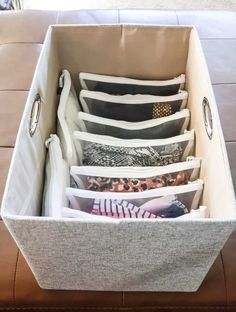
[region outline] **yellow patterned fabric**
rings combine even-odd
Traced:
[[[172,113],[172,108],[171,104],[167,103],[155,103],[154,105],[153,103],[153,108],[152,117],[153,119],[167,116],[171,115],[173,112]]]

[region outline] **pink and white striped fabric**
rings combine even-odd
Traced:
[[[160,218],[160,217],[134,205],[125,200],[101,199],[95,199],[94,201],[93,208],[91,212],[91,214],[95,215],[106,216],[114,218]]]

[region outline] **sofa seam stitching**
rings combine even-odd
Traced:
[[[27,42],[24,41],[20,42],[8,42],[0,43],[0,46],[7,45],[21,44],[26,45],[26,44],[31,45],[43,45],[43,42]]]
[[[29,92],[29,89],[0,89],[0,92],[19,92],[17,91],[22,92]]]
[[[11,92],[9,91],[15,92],[19,92],[17,91],[22,92],[29,92],[29,89],[0,89],[0,92]]]
[[[15,305],[16,303],[16,278],[18,265],[19,255],[19,249],[17,249],[17,255],[16,260],[14,273],[13,288],[13,301]]]
[[[123,290],[122,293],[122,305],[125,306],[125,295]]]

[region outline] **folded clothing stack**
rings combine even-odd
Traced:
[[[192,156],[194,143],[194,130],[187,131],[191,112],[186,108],[188,93],[183,90],[185,82],[185,74],[170,80],[156,81],[138,80],[134,79],[85,73],[79,74],[81,88],[79,104],[68,70],[63,70],[59,80],[60,99],[58,110],[58,136],[53,134],[46,144],[49,148],[44,196],[44,215],[56,217],[97,218],[114,219],[127,218],[150,218],[158,220],[169,218],[184,219],[207,217],[206,207],[198,207],[204,183],[199,179],[201,160]],[[57,194],[62,194],[59,199]],[[56,195],[58,200],[53,200]]]

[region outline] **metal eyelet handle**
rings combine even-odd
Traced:
[[[33,102],[30,118],[29,129],[29,133],[31,137],[33,136],[37,128],[38,123],[40,114],[41,102],[41,98],[39,94],[37,94],[35,98],[34,103]]]
[[[208,99],[205,96],[202,103],[203,111],[204,123],[206,132],[210,140],[212,139],[213,135],[213,122],[211,110]]]

